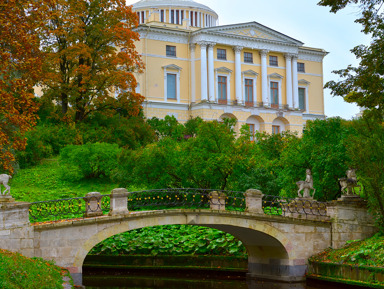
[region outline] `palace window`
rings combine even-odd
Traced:
[[[280,126],[273,125],[272,128],[272,134],[279,134],[280,132]]]
[[[194,16],[193,18],[194,14],[191,10],[190,15],[190,17],[191,21],[190,19],[191,24],[189,25],[194,26]]]
[[[306,97],[306,88],[299,88],[299,92],[298,90],[299,96],[299,108],[300,110],[304,110],[306,109],[306,105],[305,101]]]
[[[167,99],[175,100],[177,99],[176,95],[177,89],[176,84],[176,80],[177,74],[167,73]]]
[[[164,23],[165,21],[165,15],[164,10],[161,10],[160,21]]]
[[[280,107],[279,106],[279,83],[277,82],[270,82],[270,89],[271,103],[271,107],[276,108]]]
[[[245,105],[248,106],[252,106],[254,105],[254,101],[253,97],[254,93],[253,89],[254,85],[254,80],[252,79],[245,79]]]
[[[178,10],[176,10],[176,24],[181,24],[179,23],[180,17],[180,11]]]
[[[227,60],[226,49],[219,49],[218,47],[217,52],[217,59],[222,60]]]
[[[272,66],[278,66],[278,57],[276,56],[269,56],[269,65]]]
[[[305,73],[305,64],[303,63],[298,62],[297,65],[297,71],[300,72]]]
[[[141,12],[141,16],[142,16],[141,20],[141,24],[143,24],[145,21],[145,12],[143,12],[145,11]]]
[[[175,22],[175,11],[173,10],[171,10],[171,23],[174,24]]]
[[[247,63],[253,63],[253,55],[252,53],[244,52],[244,62]]]
[[[168,45],[166,47],[166,56],[171,57],[176,57],[176,46],[172,46]]]
[[[219,104],[227,104],[227,77],[223,76],[219,76],[218,79],[218,100]]]
[[[250,136],[250,141],[254,141],[255,137],[255,124],[247,124],[249,128]]]

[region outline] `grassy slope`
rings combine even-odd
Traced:
[[[34,258],[32,259],[27,258],[19,254],[0,249],[0,288],[9,289],[48,289],[63,288],[63,276],[69,274],[66,272],[49,262],[39,259]]]
[[[76,181],[74,182],[62,180],[59,166],[58,159],[44,160],[40,165],[32,168],[20,170],[13,178],[10,183],[12,196],[18,201],[25,201],[29,202],[51,200],[66,198],[82,197],[91,192],[99,192],[102,194],[107,194],[118,185],[112,183],[108,180],[104,179],[93,180],[93,179]]]
[[[367,266],[380,267],[384,267],[384,237],[378,234],[373,237],[362,241],[352,241],[342,248],[334,250],[329,249],[319,254],[312,257],[311,260],[321,262],[326,262],[342,264],[355,265]]]

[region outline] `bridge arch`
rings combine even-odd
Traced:
[[[246,248],[248,253],[249,272],[252,277],[274,276],[274,278],[284,281],[295,281],[298,274],[292,274],[299,269],[295,264],[297,257],[295,248],[286,233],[269,224],[246,218],[241,218],[230,215],[223,215],[211,213],[188,213],[184,211],[177,212],[161,211],[162,212],[139,213],[136,218],[129,218],[111,226],[107,226],[101,230],[89,235],[83,244],[79,244],[74,260],[73,267],[78,268],[80,272],[86,257],[93,247],[106,239],[115,235],[136,229],[147,227],[166,225],[195,225],[209,227],[229,233],[241,240]],[[303,266],[301,274],[304,276],[305,266]]]

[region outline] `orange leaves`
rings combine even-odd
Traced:
[[[39,40],[37,36],[34,32],[41,24],[40,20],[42,17],[37,8],[38,3],[25,0],[8,0],[0,4],[0,104],[0,171],[13,172],[12,164],[15,160],[13,154],[14,150],[21,150],[25,148],[26,141],[23,135],[26,131],[30,130],[36,121],[37,104],[33,100],[32,89],[41,74],[41,56],[39,50]]]
[[[50,6],[51,15],[43,28],[45,37],[43,43],[43,49],[45,53],[44,72],[44,78],[42,82],[44,95],[62,106],[63,116],[67,114],[67,110],[73,110],[76,122],[81,121],[96,111],[110,115],[121,109],[135,115],[140,111],[143,98],[134,92],[137,84],[133,72],[141,72],[143,65],[134,44],[140,37],[131,29],[137,26],[137,18],[130,6],[127,6],[124,0],[56,0],[56,6]],[[122,91],[116,98],[115,90]],[[125,48],[124,52],[119,50]]]

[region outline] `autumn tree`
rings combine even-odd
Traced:
[[[41,16],[37,9],[39,4],[35,1],[21,0],[9,0],[0,2],[0,171],[12,173],[14,169],[12,165],[15,160],[14,153],[17,150],[23,150],[26,145],[26,140],[24,134],[34,126],[37,117],[35,113],[38,108],[34,100],[33,87],[40,76],[41,72],[41,64],[42,60],[39,51],[39,40],[35,32],[40,22]]]
[[[135,92],[137,84],[133,72],[140,72],[143,67],[140,57],[136,51],[134,42],[140,39],[138,33],[131,30],[138,25],[137,17],[126,4],[124,0],[56,0],[41,8],[49,11],[50,15],[44,27],[40,32],[42,36],[42,49],[45,54],[45,59],[43,67],[44,77],[40,84],[43,88],[43,97],[54,101],[61,106],[61,115],[66,116],[77,122],[81,122],[96,111],[111,115],[117,112],[126,115],[135,116],[139,114],[143,97]]]

